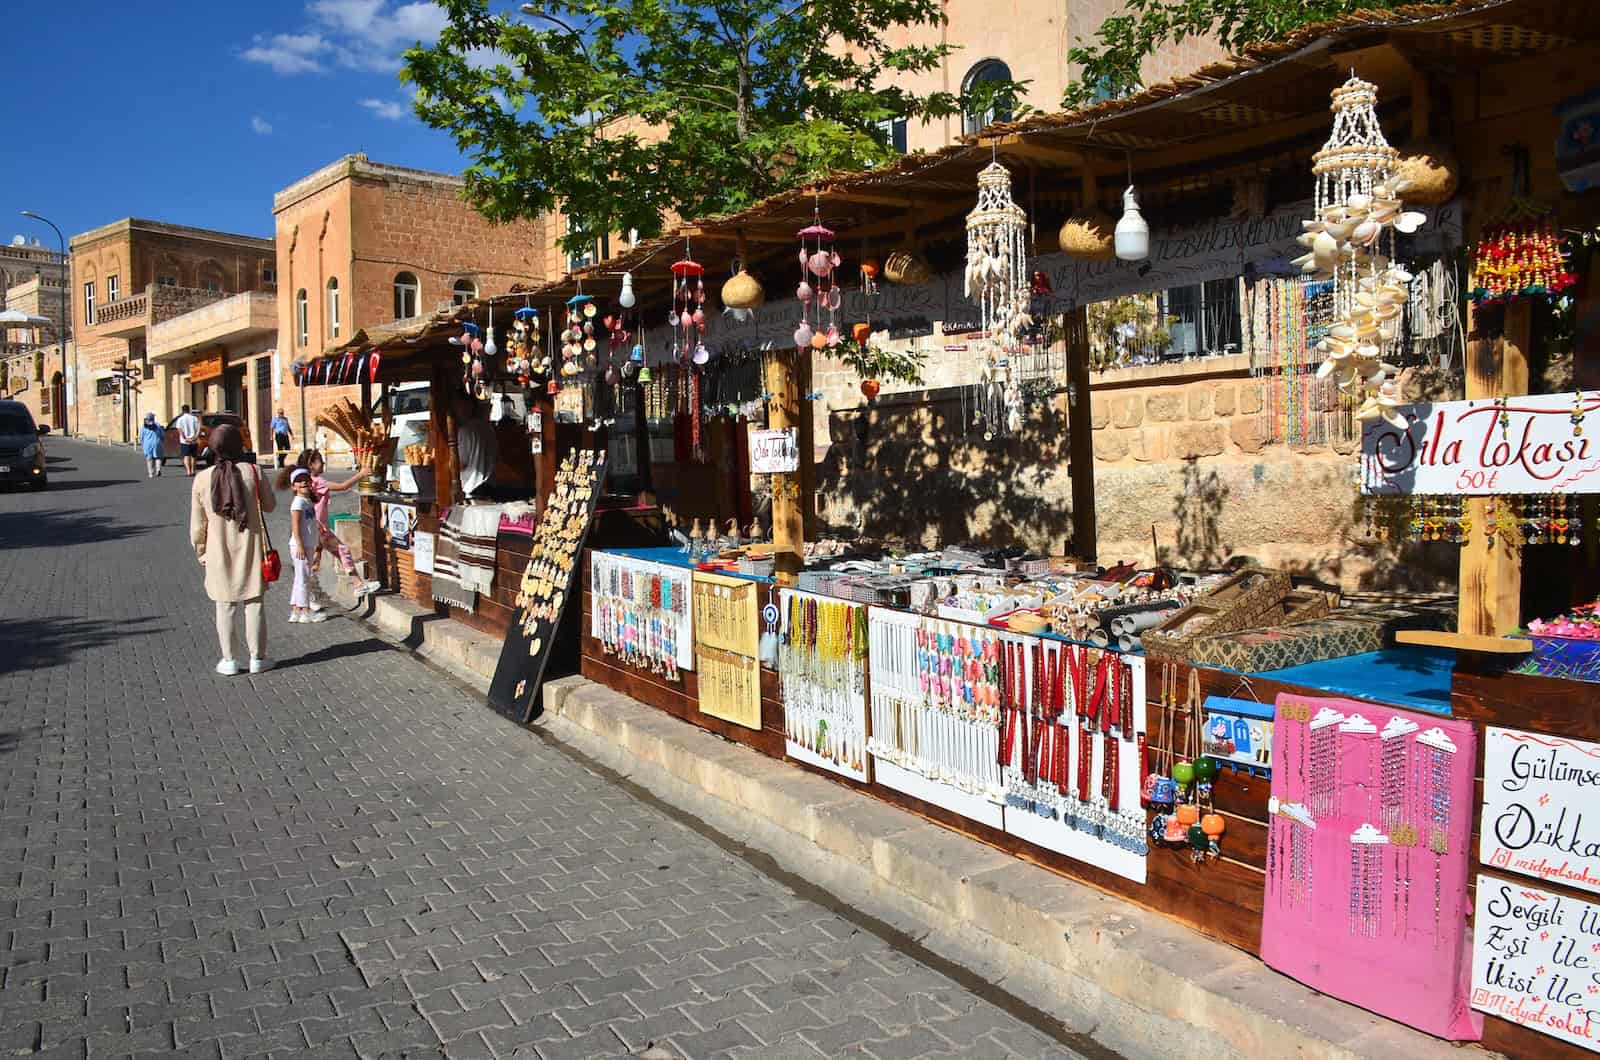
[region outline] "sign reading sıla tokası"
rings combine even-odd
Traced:
[[[1600,1053],[1600,906],[1482,873],[1477,877],[1470,1001],[1473,1008]]]
[[[1484,787],[1479,860],[1484,865],[1600,893],[1600,744],[1490,726],[1485,730]]]
[[[1600,391],[1399,406],[1395,411],[1408,423],[1405,429],[1379,418],[1365,423],[1362,441],[1362,492],[1367,494],[1450,495],[1600,493]]]

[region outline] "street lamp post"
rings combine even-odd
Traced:
[[[70,309],[71,283],[70,270],[67,265],[66,241],[60,228],[51,221],[31,211],[23,210],[22,215],[49,225],[57,234],[59,250],[65,272],[62,288],[62,315],[58,333],[62,379],[62,390],[60,396],[61,433],[65,436],[70,436],[67,402],[68,376],[65,345],[70,327]]]

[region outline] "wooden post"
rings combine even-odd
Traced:
[[[805,533],[802,478],[800,473],[774,476],[772,495],[772,525],[776,568],[775,577],[779,584],[794,585],[803,564]],[[767,390],[773,395],[768,402],[768,426],[774,430],[800,426],[801,392],[796,374],[796,363],[810,356],[808,352],[779,353],[768,360]],[[810,463],[810,456],[802,440],[799,454],[802,469]],[[797,435],[803,439],[805,432],[797,430]]]
[[[1062,317],[1068,364],[1069,399],[1068,407],[1069,471],[1071,486],[1073,537],[1073,555],[1089,564],[1097,561],[1097,540],[1091,410],[1090,349],[1086,306],[1080,306]]]
[[[452,392],[446,368],[436,366],[430,385],[430,442],[434,450],[434,488],[436,509],[442,509],[455,503],[451,484],[457,479],[453,437],[450,427],[450,406]]]
[[[1491,546],[1485,546],[1477,539],[1463,545],[1460,552],[1458,633],[1467,636],[1502,637],[1520,626],[1521,550],[1498,535]],[[1526,394],[1529,386],[1528,349],[1531,339],[1531,303],[1526,299],[1514,299],[1504,309],[1504,333],[1498,337],[1470,338],[1466,354],[1466,395],[1469,400],[1492,401],[1504,396],[1514,398]],[[1486,526],[1487,498],[1473,498],[1465,502],[1474,526]],[[1476,309],[1469,318],[1469,335],[1477,330]]]

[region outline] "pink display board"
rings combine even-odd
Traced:
[[[1342,699],[1284,695],[1278,696],[1273,738],[1268,865],[1261,956],[1270,966],[1318,990],[1445,1039],[1481,1039],[1482,1017],[1469,1008],[1470,947],[1467,936],[1467,857],[1472,827],[1476,740],[1470,724]]]

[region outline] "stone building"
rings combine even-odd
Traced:
[[[150,360],[150,333],[161,323],[241,292],[274,292],[276,285],[276,265],[272,240],[129,217],[72,237],[72,326],[78,352],[74,432],[90,437],[126,442],[135,440],[144,412],[153,412],[166,424],[185,402],[210,411],[231,411],[248,416],[256,399],[254,364],[217,361],[222,386],[208,390],[209,377],[191,378],[189,364],[195,358]],[[137,370],[138,379],[126,381],[115,369],[124,365]],[[213,364],[207,359],[200,370],[207,373]]]
[[[279,346],[288,356],[280,357],[279,379],[285,407],[303,442],[316,440],[316,413],[343,396],[357,400],[358,387],[316,387],[296,392],[292,363],[315,357],[361,330],[421,315],[478,296],[507,292],[514,283],[534,284],[545,274],[546,244],[541,223],[494,225],[482,217],[462,198],[463,180],[455,176],[372,162],[363,154],[348,155],[283,189],[273,198],[278,270],[284,294],[278,305]]]
[[[61,362],[61,325],[66,313],[66,259],[59,253],[18,235],[8,244],[0,247],[0,307],[51,320],[51,326],[0,329],[0,365],[4,368],[3,389],[5,396],[26,403],[37,421],[61,428],[60,410],[70,390],[71,371],[70,342],[66,369]]]

